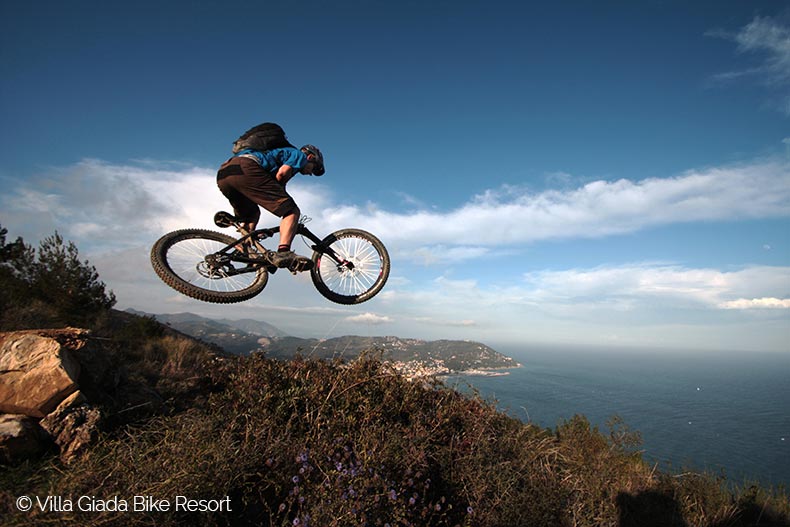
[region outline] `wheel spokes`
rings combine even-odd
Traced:
[[[207,290],[225,292],[239,291],[248,288],[256,279],[256,273],[229,274],[227,268],[212,265],[207,261],[207,257],[226,247],[220,242],[203,239],[186,239],[175,243],[168,250],[167,259],[171,268],[180,278],[188,283]]]
[[[329,288],[339,294],[350,296],[356,296],[369,290],[375,283],[381,272],[382,263],[380,255],[373,245],[365,239],[351,237],[339,239],[334,243],[332,249],[342,261],[349,262],[351,266],[341,264],[322,267],[321,272],[322,279]]]

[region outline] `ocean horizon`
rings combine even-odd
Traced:
[[[577,414],[582,414],[603,432],[608,432],[607,421],[617,414],[631,430],[641,432],[643,458],[671,474],[689,470],[722,476],[732,484],[759,483],[768,487],[790,484],[790,354],[786,353],[628,350],[593,350],[503,346],[496,349],[523,364],[502,376],[453,375],[445,379],[446,384],[461,391],[477,390],[484,399],[496,402],[500,409],[521,420],[551,429]]]

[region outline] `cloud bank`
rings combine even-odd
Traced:
[[[790,162],[776,160],[744,165],[688,172],[676,177],[659,179],[596,181],[570,191],[549,190],[535,193],[525,188],[510,186],[488,191],[455,209],[442,212],[422,210],[408,214],[350,206],[323,210],[323,221],[334,226],[357,223],[398,243],[418,244],[423,247],[432,246],[465,248],[465,253],[478,257],[484,253],[480,248],[521,244],[553,239],[596,238],[633,232],[655,226],[700,221],[726,221],[761,218],[787,217],[790,213]]]
[[[509,186],[489,190],[456,207],[442,211],[423,209],[407,212],[385,210],[375,204],[343,205],[331,189],[312,182],[294,182],[289,187],[303,211],[313,216],[316,232],[323,233],[352,226],[367,229],[379,236],[391,248],[426,264],[472,260],[490,255],[493,250],[548,240],[603,238],[657,226],[702,221],[728,221],[790,217],[790,161],[775,159],[746,164],[690,171],[674,177],[637,180],[595,181],[574,189],[534,192],[525,187]],[[214,184],[214,169],[194,167],[155,169],[145,165],[117,165],[95,160],[85,160],[71,167],[56,169],[23,182],[16,181],[0,200],[3,212],[0,219],[10,227],[28,229],[20,234],[35,240],[57,229],[68,238],[84,244],[120,248],[151,241],[166,231],[187,227],[212,227],[213,213],[229,206]]]
[[[672,177],[636,180],[596,181],[567,190],[534,191],[515,185],[489,190],[443,211],[412,200],[413,211],[388,210],[376,204],[348,205],[336,191],[317,180],[295,181],[288,186],[301,208],[315,219],[310,226],[319,234],[350,226],[368,229],[382,239],[393,257],[393,274],[387,288],[362,313],[325,306],[305,277],[272,280],[264,295],[243,307],[260,310],[264,319],[298,333],[316,325],[316,317],[338,317],[336,322],[409,335],[418,326],[438,335],[441,327],[468,338],[524,334],[554,339],[575,331],[630,331],[638,342],[637,328],[656,328],[659,323],[687,325],[687,317],[700,317],[707,325],[694,326],[702,343],[713,328],[723,336],[721,319],[765,320],[768,347],[779,347],[790,303],[790,267],[742,265],[725,269],[691,268],[676,263],[656,262],[615,263],[585,268],[545,269],[524,274],[515,270],[492,271],[489,267],[524,245],[554,240],[605,238],[662,225],[790,217],[790,161],[774,158],[736,165],[689,171]],[[12,237],[22,235],[30,244],[57,230],[99,265],[102,277],[128,305],[153,311],[186,309],[185,299],[166,288],[151,272],[147,254],[153,241],[167,231],[189,227],[213,228],[213,213],[228,206],[214,184],[214,169],[146,163],[119,165],[96,160],[86,160],[69,167],[53,169],[26,180],[8,181],[0,202],[0,221]],[[482,262],[487,266],[477,279],[454,278],[453,270]],[[726,326],[733,339],[738,335],[737,326]]]

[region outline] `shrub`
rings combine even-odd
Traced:
[[[106,291],[106,286],[99,278],[97,271],[88,261],[80,262],[78,248],[71,242],[66,243],[58,233],[44,239],[36,252],[19,237],[14,243],[6,244],[7,229],[0,227],[0,314],[0,329],[5,330],[23,329],[35,327],[57,327],[65,325],[91,326],[116,303],[114,293]]]

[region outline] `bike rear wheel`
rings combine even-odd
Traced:
[[[236,241],[233,237],[217,232],[200,229],[185,229],[166,234],[155,243],[151,251],[151,262],[156,273],[166,284],[183,294],[202,301],[216,303],[234,303],[247,300],[258,294],[266,286],[268,279],[268,271],[262,266],[251,266],[214,255]]]
[[[388,278],[390,270],[390,259],[386,249],[380,240],[368,232],[357,229],[344,229],[330,234],[320,244],[328,249],[315,251],[312,257],[315,265],[311,271],[311,277],[316,288],[324,297],[336,303],[350,305],[365,302],[377,294],[384,286]],[[337,260],[331,256],[336,256]]]

